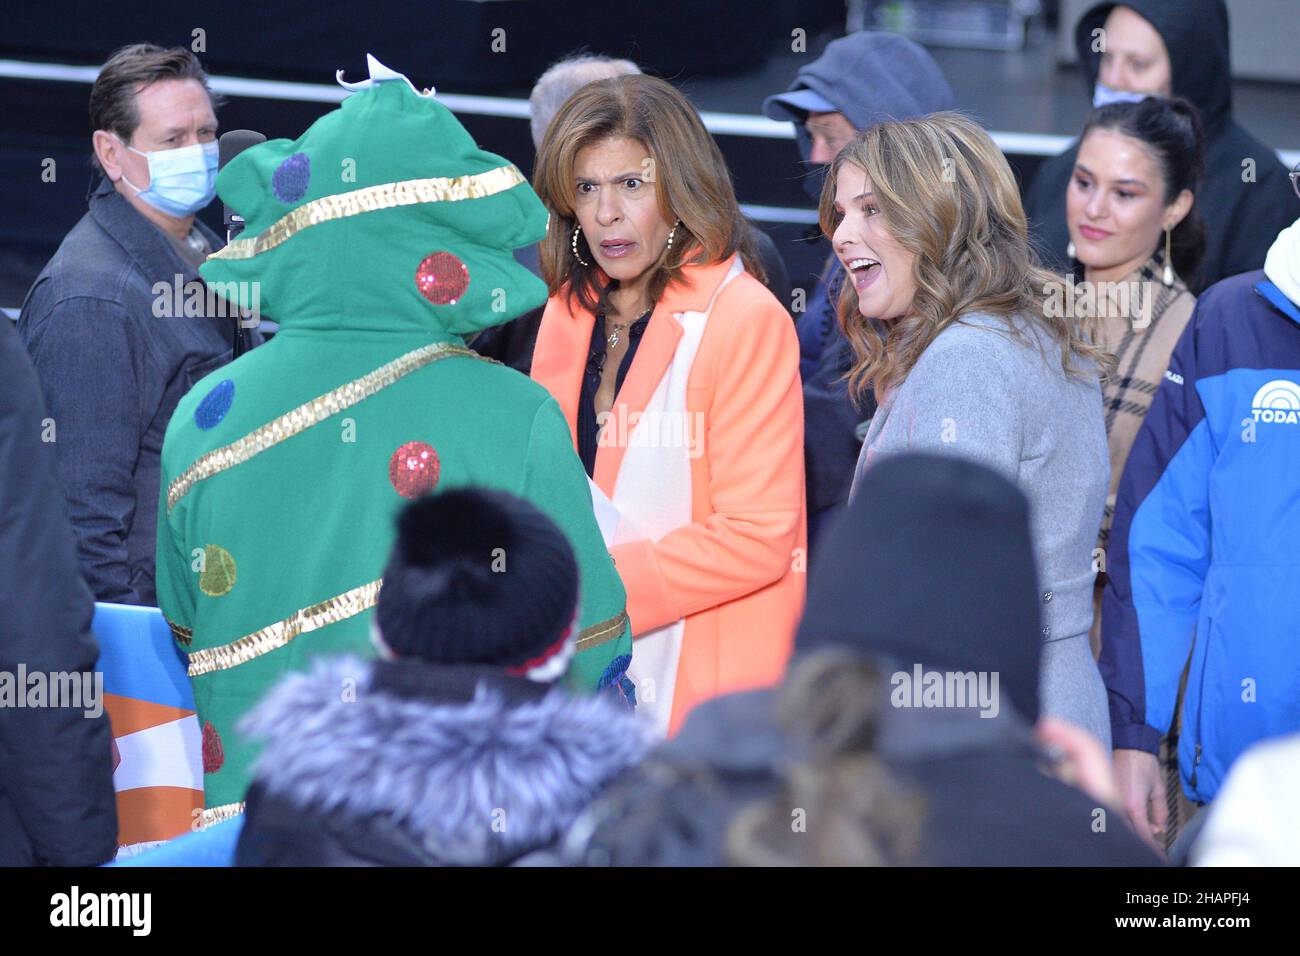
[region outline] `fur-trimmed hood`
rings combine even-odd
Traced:
[[[250,713],[240,727],[245,734],[267,741],[257,765],[255,788],[308,827],[318,827],[353,846],[367,846],[378,833],[404,845],[395,855],[419,862],[464,865],[498,864],[552,844],[615,775],[640,761],[649,744],[643,722],[605,696],[578,696],[478,667],[438,667],[412,660],[365,662],[348,656],[319,660],[310,672],[288,676]]]

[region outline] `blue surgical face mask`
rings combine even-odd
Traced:
[[[1152,94],[1115,90],[1098,81],[1095,85],[1093,100],[1094,109],[1115,103],[1140,102]]]
[[[218,169],[219,149],[217,141],[172,149],[143,152],[125,144],[127,149],[147,159],[150,178],[150,185],[142,191],[123,175],[123,181],[138,193],[139,198],[160,211],[179,218],[191,216],[212,202],[215,197],[215,183]]]

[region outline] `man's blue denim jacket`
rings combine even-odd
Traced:
[[[139,213],[103,178],[89,200],[89,210],[65,238],[28,293],[17,325],[39,374],[50,419],[43,433],[55,443],[59,478],[76,531],[81,569],[98,601],[155,605],[155,542],[160,474],[160,453],[167,424],[180,398],[200,379],[231,360],[236,334],[248,348],[262,340],[257,328],[238,330],[239,320],[202,295],[204,315],[185,315],[186,285],[202,281],[196,270],[183,261],[163,232]],[[196,219],[196,225],[216,251],[223,242]],[[154,289],[163,282],[169,291],[159,296]]]

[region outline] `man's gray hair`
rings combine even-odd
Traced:
[[[580,88],[590,82],[616,76],[641,74],[640,68],[630,60],[612,58],[600,55],[582,54],[560,60],[545,71],[533,87],[529,100],[531,133],[535,148],[539,149],[547,129],[564,102]]]

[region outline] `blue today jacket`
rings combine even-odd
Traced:
[[[1222,280],[1202,294],[1131,450],[1118,492],[1103,605],[1101,672],[1108,688],[1114,747],[1157,752],[1161,735],[1171,726],[1182,668],[1191,654],[1178,755],[1184,792],[1196,802],[1212,801],[1236,756],[1259,739],[1300,730],[1300,310],[1258,271]]]

